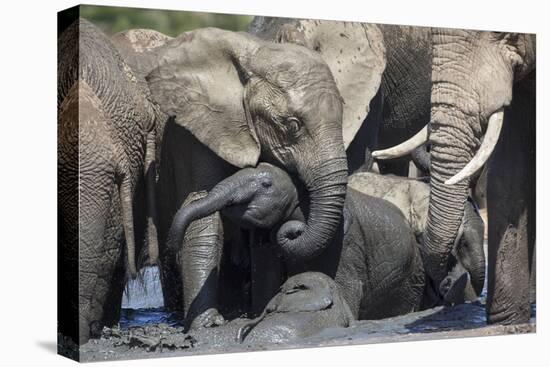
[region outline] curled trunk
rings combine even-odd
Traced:
[[[347,188],[347,160],[344,156],[328,159],[308,173],[308,177],[304,180],[310,199],[307,223],[296,221],[290,221],[283,224],[277,234],[277,241],[288,261],[302,261],[316,257],[324,251],[333,238],[341,219]]]
[[[174,218],[168,234],[167,245],[170,252],[175,253],[181,244],[187,228],[193,221],[209,215],[221,209],[227,201],[227,195],[219,191],[217,193],[213,192],[200,199],[183,206],[178,210]]]

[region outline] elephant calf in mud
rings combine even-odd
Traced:
[[[308,271],[322,272],[335,280],[355,319],[376,319],[403,314],[421,309],[425,290],[425,275],[414,234],[400,210],[388,201],[363,194],[349,187],[345,202],[343,218],[335,235],[327,249],[315,258],[305,261],[298,261],[290,256],[285,256],[285,248],[278,248],[284,260],[283,278]],[[196,200],[190,200],[180,208],[175,217],[170,232],[171,243],[182,243],[187,228],[192,221],[214,215],[218,211],[244,228],[255,228],[268,231],[269,243],[275,243],[281,225],[292,226],[297,237],[303,229],[304,214],[309,209],[298,201],[298,190],[286,172],[272,165],[262,163],[256,168],[245,168],[219,183],[208,194],[204,193]],[[252,268],[256,259],[267,264],[258,269],[262,276],[271,274],[269,262],[276,263],[281,255],[274,254],[271,259],[252,258]],[[271,290],[266,290],[270,298],[278,289],[280,282]],[[267,243],[259,245],[251,240],[251,246],[267,247]],[[183,246],[189,245],[184,239]],[[180,250],[174,247],[173,252]]]
[[[438,286],[436,291],[446,303],[461,303],[465,301],[473,301],[479,297],[484,287],[486,266],[484,247],[484,224],[474,203],[470,199],[465,204],[462,222],[458,234],[455,240],[447,270],[447,275]],[[404,215],[413,230],[418,241],[422,246],[428,215],[430,192],[429,184],[413,179],[389,175],[381,175],[369,172],[360,172],[350,176],[348,182],[349,186],[367,195],[373,196],[387,200],[398,207]]]
[[[242,326],[237,333],[236,340],[241,343],[245,340],[249,343],[259,343],[263,342],[280,343],[310,336],[328,327],[348,327],[355,319],[347,303],[334,280],[325,274],[317,272],[306,272],[291,277],[281,286],[280,290],[267,305],[261,315]]]
[[[198,341],[199,345],[218,346],[227,346],[233,343],[242,343],[248,346],[263,346],[275,344],[294,342],[313,336],[328,328],[344,328],[352,326],[355,318],[338,285],[332,278],[325,274],[317,272],[305,272],[291,277],[283,283],[259,316],[253,319],[237,318],[217,327],[194,329],[188,334]]]

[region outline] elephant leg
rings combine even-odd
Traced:
[[[160,150],[159,171],[159,175],[157,183],[155,187],[155,193],[157,205],[159,246],[159,256],[160,260],[159,264],[160,276],[165,308],[171,311],[182,311],[183,307],[182,303],[183,297],[181,290],[181,278],[180,269],[174,256],[166,250],[165,242],[167,233],[173,217],[177,209],[175,206],[180,204],[184,200],[179,201],[176,188],[180,189],[180,182],[176,182],[175,173],[177,159],[184,159],[174,153],[178,151],[173,148],[175,138],[179,137],[178,131],[174,129],[172,121],[167,121],[164,132],[162,136],[162,147]]]
[[[155,266],[158,262],[159,251],[157,231],[157,209],[155,188],[156,182],[156,134],[154,129],[147,134],[145,164],[144,163],[145,186],[147,202],[147,233],[148,255],[148,263]]]
[[[531,257],[531,262],[530,281],[530,303],[536,303],[536,252],[533,245],[533,249]]]
[[[511,324],[528,322],[530,318],[530,265],[530,255],[534,251],[535,200],[535,108],[534,87],[528,88],[528,81],[515,86],[512,105],[507,108],[503,129],[488,170],[488,188],[487,197],[488,205],[489,245],[487,317],[489,323]]]
[[[221,253],[223,242],[223,226],[218,212],[191,223],[186,231],[181,249],[178,253],[178,261],[181,265],[181,273],[183,289],[183,298],[186,328],[190,329],[224,324],[224,319],[218,312],[218,281]],[[203,192],[191,193],[185,201],[184,205],[204,197],[207,193]]]
[[[165,307],[170,310],[180,311],[184,310],[182,289],[181,266],[166,248],[166,237],[175,214],[190,193],[204,190],[209,191],[223,179],[234,173],[235,168],[222,160],[200,142],[188,131],[177,126],[171,118],[166,124],[162,139],[162,146],[160,150],[159,173],[156,189],[159,247],[161,280]]]
[[[120,224],[121,218],[119,206],[115,202],[108,212],[104,227],[104,236],[95,236],[82,233],[82,241],[79,250],[79,336],[80,344],[84,343],[91,337],[99,337],[103,326],[111,326],[117,323],[119,319],[123,289],[126,277],[126,259],[123,255],[125,241],[124,232]]]
[[[283,263],[282,254],[278,247],[270,242],[256,231],[252,230],[250,243],[251,249],[251,292],[252,296],[251,309],[251,314],[255,316],[260,314],[268,303],[278,291],[283,282]]]

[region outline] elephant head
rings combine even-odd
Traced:
[[[439,293],[447,303],[462,303],[465,301],[475,301],[482,293],[485,281],[485,275],[486,267],[484,245],[484,224],[473,202],[469,198],[465,205],[463,219],[450,256],[447,267],[447,275],[439,285]]]
[[[374,98],[380,86],[383,72],[386,66],[386,53],[382,33],[376,25],[364,23],[320,20],[261,17],[255,17],[251,23],[248,31],[263,39],[280,43],[291,43],[303,46],[318,53],[327,64],[334,75],[335,82],[345,103],[343,123],[343,136],[346,149],[353,140],[370,108],[369,102]]]
[[[445,276],[448,259],[460,226],[469,188],[469,178],[484,165],[496,145],[503,122],[504,112],[511,101],[513,84],[530,73],[535,68],[535,35],[446,29],[432,29],[433,48],[431,118],[428,129],[423,130],[422,138],[413,143],[409,141],[393,149],[373,155],[388,158],[403,154],[408,150],[403,147],[414,148],[426,140],[428,130],[431,147],[430,156],[431,193],[425,243],[424,259],[427,271],[436,282],[442,280]]]
[[[305,186],[309,200],[309,210],[306,222],[283,224],[278,233],[279,244],[287,257],[297,259],[314,257],[323,251],[333,236],[340,221],[346,192],[347,170],[344,136],[352,136],[347,129],[356,131],[365,117],[369,101],[355,99],[343,100],[332,72],[319,54],[299,45],[267,42],[249,34],[207,28],[185,33],[165,44],[157,59],[158,65],[147,77],[152,94],[163,110],[221,158],[237,167],[255,166],[261,160],[281,167],[294,176]],[[357,75],[368,71],[362,62],[345,66]],[[352,117],[347,110],[357,111]]]
[[[168,244],[173,251],[179,242],[180,244],[188,225],[193,221],[212,214],[217,211],[221,211],[233,221],[243,227],[270,229],[290,217],[298,205],[298,195],[294,184],[286,172],[272,165],[265,163],[261,163],[255,168],[245,168],[223,180],[212,189],[206,196],[180,208],[176,214],[170,230]]]
[[[250,332],[267,318],[277,314],[281,315],[281,319],[276,321],[271,325],[266,325],[271,329],[280,327],[288,334],[297,334],[292,336],[299,336],[304,337],[313,331],[307,329],[320,329],[331,326],[340,326],[347,327],[353,322],[354,318],[349,306],[341,294],[335,281],[325,274],[316,272],[305,272],[289,278],[281,287],[279,293],[272,298],[260,316],[250,321],[239,329],[236,336],[238,342],[242,343]],[[299,327],[299,323],[292,321],[291,316],[319,313],[317,318],[310,320],[303,330],[292,330],[292,327]],[[277,333],[273,330],[268,330],[266,334]],[[266,332],[259,331],[260,337],[255,337],[261,340],[261,335]],[[285,326],[286,319],[292,324]],[[326,315],[329,311],[333,315]],[[299,318],[307,318],[305,316]]]

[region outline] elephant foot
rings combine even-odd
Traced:
[[[103,330],[103,326],[101,322],[97,321],[92,321],[89,326],[89,333],[91,338],[95,339],[100,338]]]
[[[225,325],[226,321],[223,316],[219,314],[218,310],[214,308],[210,308],[201,314],[196,317],[191,324],[190,327],[191,330],[194,330],[202,328],[207,328],[220,326]]]
[[[510,305],[507,309],[497,310],[491,309],[487,310],[487,323],[489,324],[510,325],[527,323],[530,321],[531,315],[530,305],[527,303],[520,305]]]

